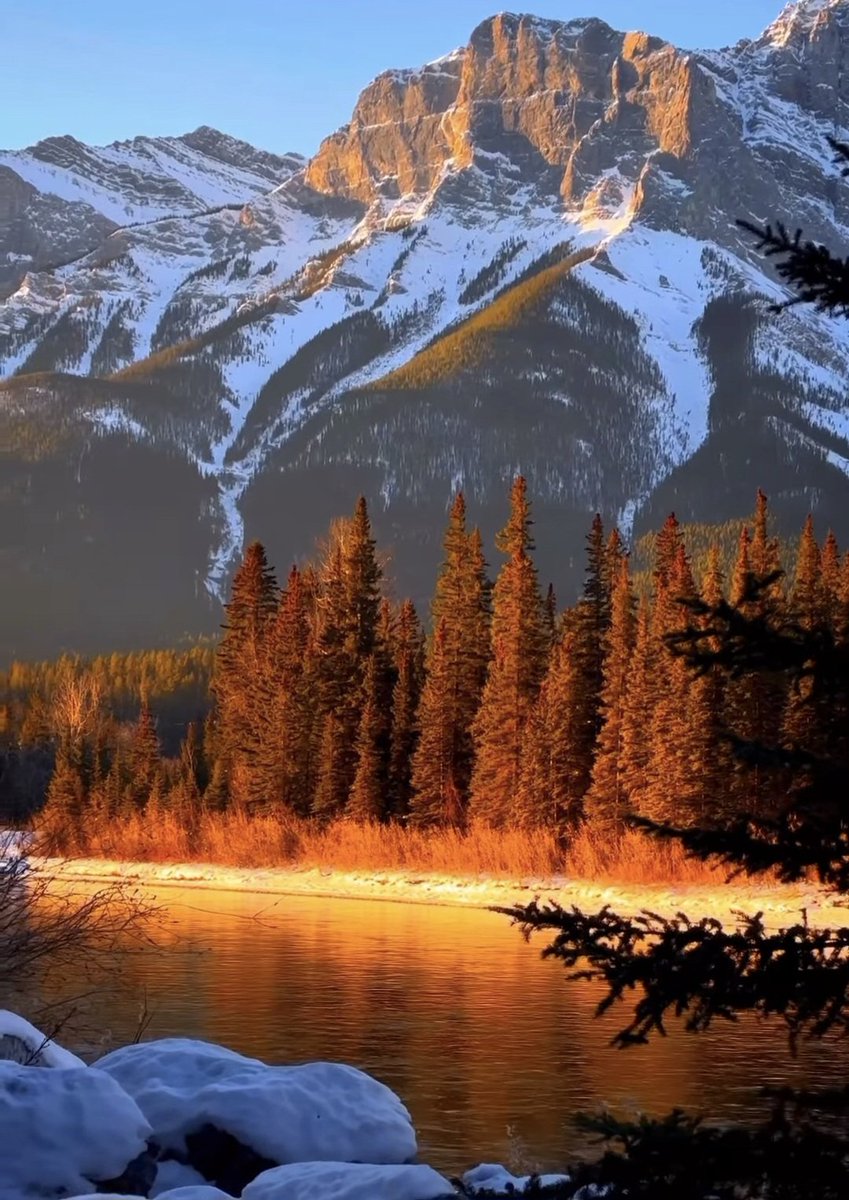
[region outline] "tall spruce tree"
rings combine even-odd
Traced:
[[[768,577],[775,577],[772,583],[762,591],[774,595],[776,587],[781,588],[778,576],[781,570],[779,540],[771,535],[769,529],[769,520],[768,499],[765,493],[759,488],[756,499],[756,509],[751,542],[750,569],[756,578],[764,580]]]
[[[512,488],[510,518],[498,537],[497,548],[509,557],[496,582],[493,595],[492,640],[493,654],[481,703],[474,725],[476,756],[471,788],[470,811],[475,818],[496,826],[509,824],[519,785],[524,733],[547,666],[548,636],[536,570],[532,559],[531,512],[525,479],[519,475]]]
[[[606,540],[601,516],[596,514],[587,538],[587,562],[583,595],[571,618],[572,664],[569,671],[573,678],[570,689],[572,718],[571,722],[570,771],[571,787],[570,810],[577,817],[579,803],[589,789],[602,721],[602,700],[604,657],[611,616],[612,588],[622,547],[618,534]]]
[[[386,813],[388,800],[388,772],[390,715],[386,700],[387,667],[384,654],[377,650],[370,657],[363,686],[363,701],[356,745],[357,763],[352,787],[345,814],[360,823],[368,823],[382,819]]]
[[[780,573],[777,541],[770,536],[767,496],[758,491],[754,538],[745,525],[741,531],[730,591],[730,603],[753,619],[774,623],[780,621],[784,600]],[[742,670],[725,683],[725,712],[727,725],[741,744],[778,746],[781,739],[782,715],[785,705],[785,683],[780,676],[757,670]],[[758,755],[733,754],[729,786],[732,811],[763,813],[773,807],[775,800],[775,778],[771,773],[762,771]]]
[[[258,800],[254,766],[261,744],[263,732],[263,685],[265,680],[268,633],[277,605],[277,584],[261,543],[253,542],[248,546],[243,560],[234,576],[229,604],[225,605],[226,621],[217,653],[213,687],[217,706],[217,736],[219,752],[223,758],[232,799],[243,807]]]
[[[527,828],[549,828],[565,843],[569,834],[578,824],[582,814],[582,803],[588,784],[585,754],[587,709],[584,692],[586,681],[582,636],[576,613],[572,611],[565,616],[559,638],[551,653],[550,664],[524,730],[518,791],[510,819]]]
[[[647,779],[650,746],[647,731],[655,697],[655,666],[657,654],[653,636],[651,609],[648,600],[644,599],[638,606],[633,654],[628,669],[622,715],[621,748],[619,764],[619,784],[622,802],[629,812],[639,811]]]
[[[365,500],[361,496],[352,519],[337,524],[319,572],[316,639],[321,726],[318,774],[312,806],[315,814],[330,818],[344,811],[354,779],[357,762],[356,744],[362,712],[366,671],[376,643],[380,605],[381,573]]]
[[[832,726],[834,696],[816,689],[816,677],[811,673],[799,679],[788,692],[783,721],[783,743],[787,749],[797,754],[822,756],[834,733]],[[806,631],[823,634],[834,631],[830,624],[830,601],[820,548],[815,535],[813,516],[808,514],[799,544],[794,582],[789,599],[790,617]],[[806,785],[808,764],[800,762],[788,772],[787,789],[791,795]]]
[[[153,791],[162,781],[162,762],[160,744],[155,720],[145,697],[141,705],[139,716],[132,733],[129,760],[131,793],[134,805],[141,809],[146,805]]]
[[[734,817],[733,772],[733,759],[727,725],[726,696],[726,678],[716,665],[708,665],[703,672],[691,678],[688,696],[682,806],[687,815],[685,823],[706,825],[727,823]],[[710,549],[706,570],[699,591],[704,612],[715,611],[724,601],[724,585],[718,547]],[[712,637],[704,643],[712,653],[719,650],[718,640]],[[708,618],[703,615],[701,625],[706,631]]]
[[[262,777],[262,797],[270,805],[306,815],[311,803],[309,761],[315,725],[315,698],[307,670],[311,657],[309,653],[311,604],[310,586],[297,566],[293,566],[280,599],[275,619],[269,633],[263,708],[264,730],[257,763],[258,772]]]
[[[413,805],[417,820],[426,813],[429,819],[462,820],[468,799],[474,751],[471,727],[481,702],[490,651],[490,589],[479,530],[467,533],[465,500],[461,492],[454,499],[444,542],[444,560],[437,582],[432,611],[434,634],[428,649],[420,719],[420,747],[413,760],[411,788],[416,798]],[[440,769],[434,772],[423,745],[432,738],[439,747]],[[427,725],[429,714],[438,713],[439,728],[432,734]],[[442,642],[437,646],[435,633],[442,628]],[[444,818],[434,818],[440,811]]]
[[[821,553],[821,582],[823,597],[824,616],[827,622],[834,626],[838,616],[840,599],[840,578],[841,566],[839,545],[834,532],[830,529],[827,534]]]
[[[586,801],[586,815],[594,826],[613,838],[622,834],[630,811],[626,786],[624,742],[627,689],[636,640],[635,598],[631,582],[628,557],[620,554],[611,603],[611,620],[605,641],[601,703],[602,724],[593,766],[591,786]]]
[[[418,738],[417,720],[424,675],[424,638],[417,612],[411,600],[405,600],[400,607],[392,648],[395,681],[392,694],[388,791],[389,812],[395,817],[404,818],[409,813],[412,790],[412,765]]]
[[[462,824],[466,815],[465,803],[457,782],[456,753],[456,711],[453,662],[446,619],[442,618],[436,628],[428,652],[426,678],[421,697],[418,718],[419,738],[412,765],[412,794],[410,804],[410,824],[419,827]]]
[[[653,615],[653,635],[656,647],[655,665],[654,700],[646,726],[649,744],[645,783],[640,796],[638,814],[658,822],[671,821],[683,826],[692,823],[694,815],[688,807],[691,779],[688,715],[692,677],[684,661],[670,652],[667,640],[687,625],[689,614],[683,606],[696,599],[696,591],[688,556],[683,543],[679,541],[673,561],[660,577]]]

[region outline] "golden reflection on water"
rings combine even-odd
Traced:
[[[145,1037],[182,1035],[209,1039],[273,1063],[326,1059],[347,1061],[372,1073],[398,1091],[413,1114],[424,1158],[450,1172],[480,1161],[509,1161],[528,1167],[555,1168],[587,1145],[568,1117],[607,1104],[622,1110],[662,1113],[676,1106],[728,1118],[763,1111],[754,1089],[790,1077],[798,1083],[843,1079],[849,1054],[830,1045],[809,1047],[790,1065],[780,1027],[745,1022],[696,1037],[673,1031],[670,1037],[624,1052],[608,1046],[625,1013],[593,1020],[599,989],[582,983],[567,983],[558,964],[539,959],[542,942],[528,946],[504,917],[484,911],[314,897],[272,897],[187,888],[161,888],[156,899],[166,908],[154,933],[159,949],[121,959],[121,998],[105,995],[93,1018],[109,1046],[131,1039],[145,1003],[151,1019]]]

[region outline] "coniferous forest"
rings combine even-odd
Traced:
[[[27,796],[43,796],[39,822],[69,850],[89,848],[91,831],[142,818],[155,836],[157,822],[170,813],[185,827],[220,814],[297,820],[321,827],[335,821],[418,830],[478,828],[549,835],[560,852],[587,828],[612,847],[634,818],[684,827],[728,826],[743,812],[768,816],[780,809],[796,785],[792,768],[778,777],[736,751],[752,743],[810,754],[839,742],[846,715],[754,664],[730,675],[715,664],[698,672],[676,648],[676,639],[723,602],[776,630],[792,625],[849,639],[849,560],[830,533],[819,543],[810,517],[801,532],[792,573],[782,573],[779,542],[771,535],[767,498],[759,492],[753,520],[741,528],[733,564],[714,546],[694,569],[684,533],[672,515],[651,540],[651,562],[635,570],[622,536],[596,518],[587,534],[585,584],[577,602],[563,610],[536,576],[531,499],[520,476],[510,490],[509,517],[496,542],[497,573],[458,493],[451,508],[431,610],[425,620],[410,601],[390,599],[365,502],[333,525],[312,562],[292,568],[281,586],[259,542],[249,546],[235,575],[219,643],[181,651],[14,667],[2,678],[2,801],[7,813],[20,815]]]

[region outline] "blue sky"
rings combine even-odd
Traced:
[[[0,0],[0,45],[2,49],[2,99],[0,103],[0,148],[16,148],[53,134],[70,133],[84,141],[101,143],[142,133],[177,134],[207,123],[271,150],[313,152],[321,138],[347,120],[359,91],[374,75],[389,67],[418,65],[463,44],[478,21],[506,7],[558,19],[595,14],[621,29],[641,28],[688,47],[725,45],[758,33],[778,14],[782,0],[526,0],[519,6],[493,0],[183,0]]]

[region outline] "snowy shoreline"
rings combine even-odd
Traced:
[[[516,1176],[497,1164],[482,1164],[466,1172],[459,1182],[418,1161],[418,1138],[409,1110],[391,1089],[362,1070],[334,1061],[272,1067],[213,1043],[174,1037],[132,1044],[110,1051],[89,1067],[15,1012],[0,1009],[0,1121],[4,1136],[0,1167],[0,1200],[35,1200],[61,1195],[73,1200],[232,1200],[451,1200],[455,1197],[541,1195],[590,1198],[565,1175]]]
[[[848,904],[812,884],[787,886],[728,883],[710,887],[702,884],[662,885],[621,885],[560,877],[509,879],[493,876],[456,876],[405,870],[353,871],[311,866],[271,868],[238,868],[205,863],[158,863],[95,859],[32,859],[31,865],[64,881],[136,883],[145,887],[194,887],[198,889],[331,899],[382,901],[423,905],[479,908],[528,902],[534,898],[595,909],[608,905],[626,914],[648,909],[666,916],[682,911],[693,917],[708,915],[730,920],[737,912],[762,913],[767,927],[797,923],[804,909],[812,925],[849,926]]]

